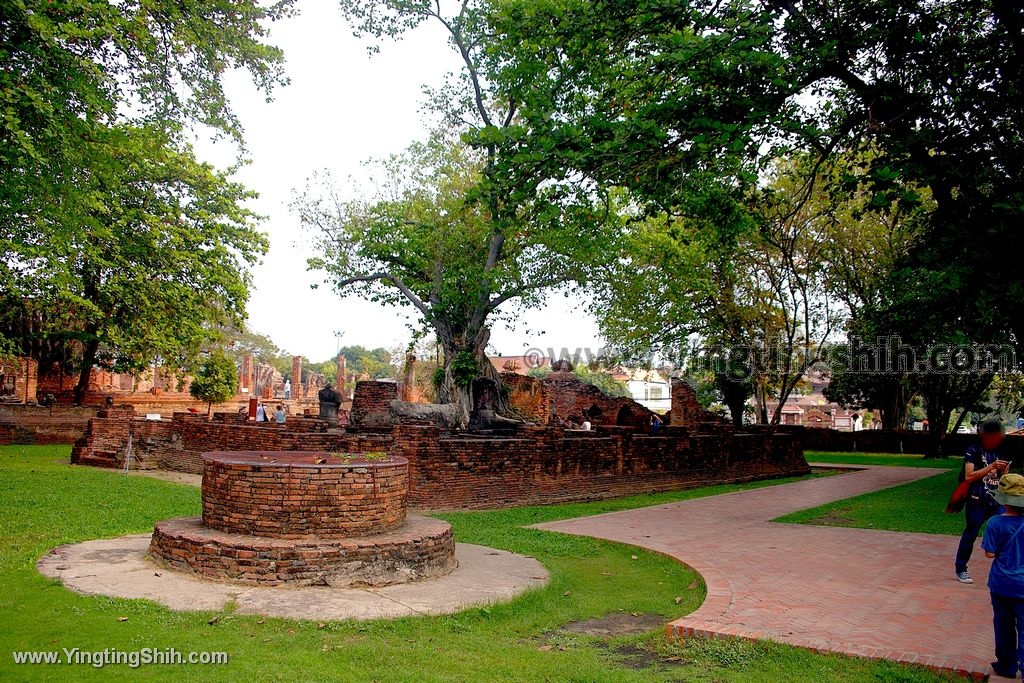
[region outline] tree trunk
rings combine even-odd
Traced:
[[[747,399],[750,393],[744,384],[726,379],[720,386],[720,390],[722,394],[723,400],[730,412],[732,423],[737,429],[742,428],[743,424],[744,411],[747,404]]]
[[[95,363],[99,347],[99,341],[94,334],[84,345],[79,379],[74,392],[75,405],[83,405],[87,393],[92,369]]]
[[[905,430],[909,399],[907,388],[902,379],[885,389],[880,407],[881,419],[882,430]]]
[[[942,447],[943,439],[947,431],[952,409],[935,400],[934,405],[930,402],[926,408],[926,414],[929,424],[929,436],[927,449],[925,454],[925,458],[944,458]]]
[[[474,407],[472,388],[472,379],[483,377],[490,379],[496,383],[498,389],[496,411],[498,415],[507,412],[507,400],[502,391],[500,374],[492,365],[486,356],[486,348],[490,335],[489,329],[484,327],[475,334],[464,333],[460,334],[453,333],[450,328],[442,324],[434,324],[442,351],[443,359],[442,366],[443,374],[441,383],[437,387],[437,402],[459,405],[467,421]],[[464,358],[466,353],[470,354],[476,363],[476,371],[472,378],[465,374],[457,377],[455,365],[457,359]]]

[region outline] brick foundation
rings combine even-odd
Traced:
[[[203,454],[205,466],[202,485],[203,523],[212,529],[232,533],[291,539],[314,535],[324,538],[341,538],[379,534],[400,527],[405,521],[408,481],[408,462],[401,458],[372,461],[357,457],[349,461],[323,452],[235,453],[219,452]]]
[[[457,567],[454,542],[448,522],[420,517],[406,518],[408,462],[398,457],[377,459],[358,454],[343,458],[320,452],[221,452],[203,454],[203,517],[171,520],[156,524],[150,546],[151,556],[173,568],[210,578],[254,585],[329,585],[335,587],[400,583],[443,575]]]
[[[75,443],[71,458],[72,463],[114,467],[122,467],[128,435],[133,434],[133,467],[154,468],[198,474],[205,468],[200,453],[207,451],[316,451],[359,453],[387,451],[391,448],[391,436],[330,431],[327,423],[316,418],[289,417],[285,424],[247,422],[235,414],[216,414],[212,422],[203,415],[176,412],[171,420],[150,421],[138,419],[115,418],[90,420],[85,435]]]
[[[176,570],[188,572],[206,578],[259,586],[292,585],[326,585],[338,587],[387,585],[442,576],[456,569],[455,546],[449,524],[440,520],[410,515],[405,526],[376,536],[329,542],[316,537],[295,540],[264,538],[250,535],[230,534],[203,526],[199,517],[168,520],[156,524],[149,551],[150,556]]]

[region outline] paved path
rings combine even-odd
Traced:
[[[845,474],[665,505],[539,525],[543,529],[602,538],[637,545],[672,556],[698,570],[707,583],[708,597],[697,611],[668,625],[669,634],[684,636],[693,634],[764,638],[804,647],[921,664],[976,675],[986,671],[994,651],[986,581],[989,561],[976,549],[971,568],[976,584],[964,586],[953,579],[953,560],[957,539],[949,536],[773,523],[769,521],[790,512],[931,476],[944,470],[926,468],[874,467]]]

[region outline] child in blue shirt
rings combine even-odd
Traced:
[[[1013,679],[1019,670],[1024,670],[1024,476],[1017,474],[1006,474],[1000,478],[997,489],[992,492],[992,497],[1005,508],[1005,512],[990,519],[983,536],[982,547],[987,557],[994,558],[989,574],[988,585],[990,592],[994,616],[995,646],[996,661],[991,664],[996,674]]]

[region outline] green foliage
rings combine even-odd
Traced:
[[[465,387],[470,385],[474,379],[480,375],[480,368],[475,356],[471,351],[463,350],[456,353],[452,364],[451,373],[457,386]]]
[[[77,212],[74,226],[49,224],[38,216],[23,217],[7,226],[14,238],[10,256],[26,266],[18,273],[15,290],[32,299],[32,306],[45,312],[44,324],[30,334],[77,340],[84,350],[81,366],[89,369],[97,359],[113,369],[138,370],[158,358],[169,368],[186,368],[216,338],[219,327],[241,324],[250,281],[246,268],[265,252],[267,239],[253,228],[257,217],[243,205],[255,195],[223,173],[197,161],[189,150],[174,149],[167,138],[155,129],[114,126],[102,130],[103,159],[76,180],[76,190],[83,203],[67,210]],[[31,336],[21,343],[30,346]]]
[[[497,87],[512,91],[528,81],[533,99],[524,110],[519,148],[556,173],[588,178],[598,187],[618,186],[628,191],[640,244],[627,240],[613,296],[634,305],[611,305],[607,328],[615,340],[670,343],[707,323],[709,293],[719,338],[710,342],[761,344],[781,336],[790,349],[821,346],[831,314],[814,308],[834,297],[861,309],[879,335],[901,335],[912,344],[1020,341],[1024,283],[1010,244],[1024,214],[1023,134],[1024,43],[1019,40],[1024,9],[1013,3],[856,2],[786,4],[783,11],[754,2],[684,4],[667,12],[662,3],[503,0],[491,4],[485,18],[491,28]],[[794,355],[779,372],[753,378],[752,390],[765,420],[764,394],[784,395],[811,359]],[[948,414],[949,405],[972,403],[973,379],[958,389],[932,374],[921,385],[936,416]],[[890,405],[906,400],[899,385],[862,388]],[[756,254],[759,293],[744,276],[746,254]],[[643,285],[654,273],[669,273],[662,297]],[[653,236],[644,233],[652,215],[664,223]],[[794,332],[793,323],[809,315],[820,320]],[[789,310],[778,302],[796,295],[799,305]],[[711,247],[704,269],[699,254]],[[772,178],[783,184],[762,192]],[[776,256],[765,262],[764,245]],[[804,299],[807,287],[820,292]]]
[[[290,370],[292,358],[279,348],[269,336],[252,330],[246,325],[240,329],[234,328],[228,328],[221,331],[221,340],[234,360],[236,365],[240,366],[245,355],[251,355],[254,362],[272,364],[280,373],[283,369]]]
[[[527,371],[527,376],[537,379],[542,379],[550,375],[552,371],[550,365],[543,365],[545,366],[530,367]]]
[[[1017,417],[1024,416],[1024,374],[1018,371],[1000,373],[994,378],[992,386],[992,399],[999,408]]]
[[[195,398],[209,404],[225,402],[235,396],[238,386],[238,373],[234,360],[222,351],[218,349],[211,353],[203,362],[198,373],[194,376],[189,388],[189,393]]]
[[[468,348],[478,360],[484,357],[491,322],[505,303],[537,304],[549,289],[586,280],[594,254],[605,255],[604,218],[606,211],[603,193],[562,174],[552,174],[538,165],[538,152],[520,149],[522,111],[533,102],[529,81],[522,81],[513,93],[496,86],[493,76],[498,67],[490,48],[489,32],[478,4],[468,2],[446,14],[446,5],[403,0],[343,0],[341,9],[358,34],[376,38],[396,38],[426,22],[441,30],[460,63],[441,88],[429,91],[430,107],[440,116],[440,133],[381,164],[384,177],[374,200],[347,202],[309,191],[294,204],[303,223],[320,231],[322,256],[310,261],[311,267],[324,269],[338,291],[361,290],[377,302],[411,304],[424,327],[434,332],[445,356],[446,378],[438,387],[439,400],[468,406],[469,396],[449,373],[456,353]],[[492,368],[482,365],[483,374],[496,375]]]
[[[347,371],[356,375],[366,374],[372,379],[381,379],[395,377],[396,373],[391,351],[383,347],[368,349],[358,345],[354,346],[342,346],[340,352],[346,359],[346,367]],[[329,364],[332,361],[324,361]]]
[[[600,368],[592,369],[583,364],[574,365],[574,374],[583,382],[594,386],[601,390],[605,395],[612,397],[629,397],[630,395],[628,388],[625,382],[618,380],[609,372]]]
[[[265,43],[269,22],[290,13],[288,0],[269,6],[253,1],[198,0],[183,10],[179,3],[165,1],[114,3],[86,0],[57,3],[27,0],[2,5],[0,29],[4,68],[0,70],[0,266],[0,297],[25,307],[38,323],[27,337],[4,319],[1,334],[41,361],[70,365],[68,347],[80,348],[85,371],[97,360],[109,367],[133,370],[156,359],[172,367],[186,367],[211,337],[210,328],[241,323],[248,282],[242,268],[263,253],[265,241],[253,231],[254,216],[242,205],[253,195],[225,174],[197,161],[187,143],[188,133],[197,122],[241,142],[240,129],[225,97],[222,80],[228,69],[246,70],[266,93],[283,80],[281,52]]]

